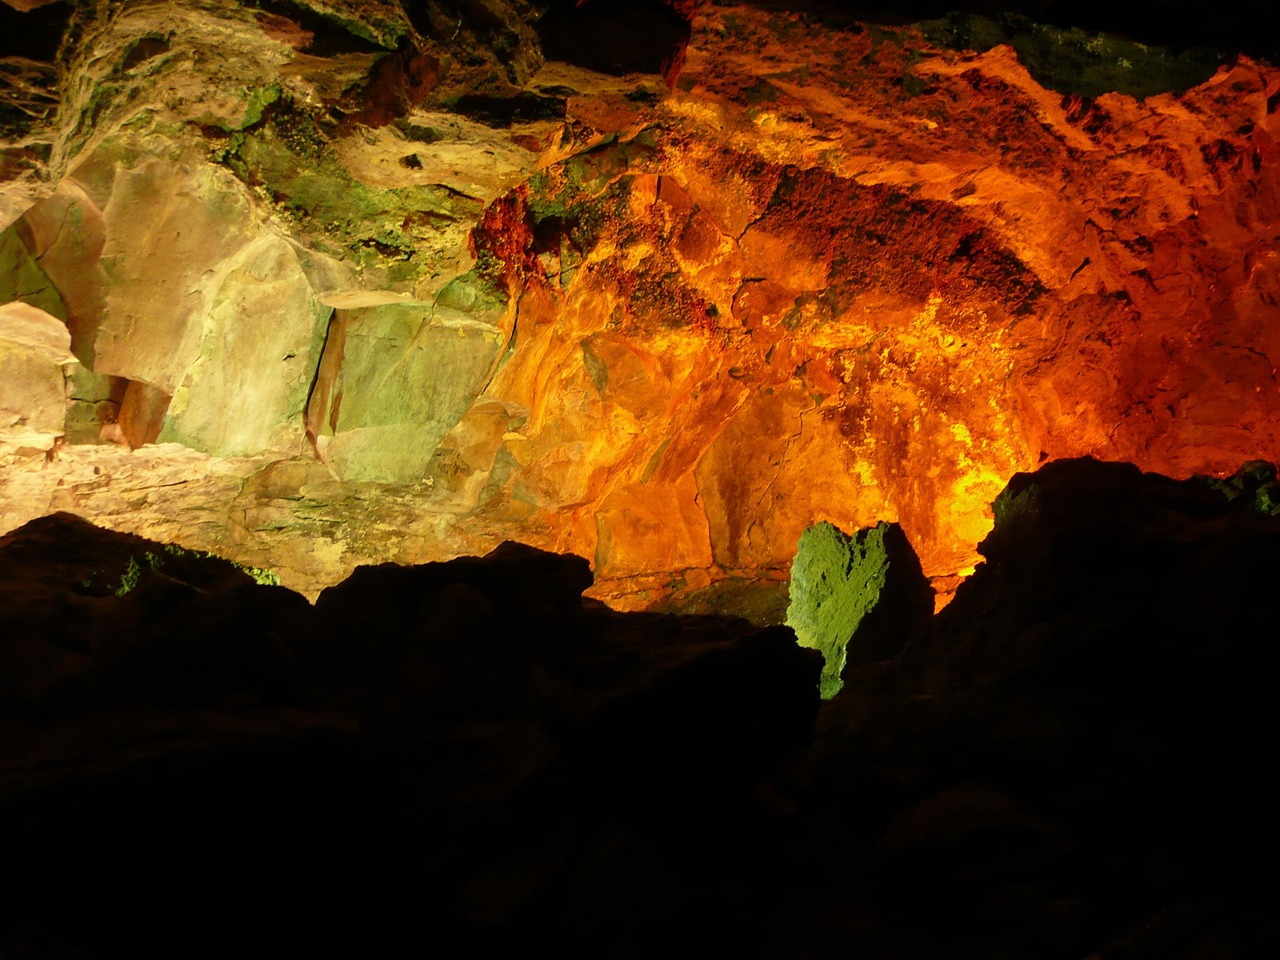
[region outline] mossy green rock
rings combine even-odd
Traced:
[[[1247,461],[1231,476],[1221,479],[1210,477],[1199,477],[1199,482],[1223,495],[1229,503],[1245,505],[1265,515],[1280,516],[1280,481],[1276,464],[1261,460]]]
[[[505,342],[502,330],[474,315],[428,303],[403,302],[339,312],[331,328],[308,415],[317,443],[332,468],[345,480],[415,483],[423,480],[440,440],[454,426],[490,376]]]
[[[823,699],[831,699],[841,690],[846,662],[866,663],[895,657],[932,612],[932,593],[913,551],[898,525],[883,522],[849,536],[826,521],[810,527],[801,536],[791,570],[790,598],[786,622],[795,632],[800,645],[820,650],[826,661],[819,685]]]
[[[0,304],[20,301],[36,307],[61,320],[66,320],[66,309],[57,289],[23,242],[14,226],[0,233]]]

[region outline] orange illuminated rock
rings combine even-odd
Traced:
[[[1163,93],[1156,72],[1195,63],[1098,34],[1029,32],[980,52],[943,46],[961,22],[892,28],[746,5],[649,4],[613,19],[591,51],[569,41],[608,11],[560,5],[538,24],[498,1],[449,21],[385,0],[266,13],[230,1],[175,11],[182,28],[155,39],[168,4],[135,6],[109,22],[90,21],[63,52],[65,131],[47,167],[62,186],[0,238],[0,291],[23,289],[71,328],[73,349],[101,380],[81,402],[106,405],[96,435],[137,445],[159,477],[163,458],[201,475],[145,502],[114,487],[120,453],[102,449],[102,472],[88,475],[84,450],[11,480],[7,525],[67,500],[132,530],[171,531],[192,511],[192,544],[290,570],[294,585],[313,593],[361,560],[435,560],[514,538],[593,559],[597,595],[638,607],[721,580],[772,582],[785,577],[801,531],[824,519],[845,530],[898,522],[944,597],[975,566],[994,498],[1011,476],[1048,460],[1088,455],[1175,475],[1229,472],[1247,459],[1280,457],[1280,142],[1280,71],[1244,54]],[[1056,49],[1142,96],[1050,89]],[[299,458],[328,480],[294,496],[249,482],[228,499],[224,479],[266,476]],[[14,175],[12,195],[31,200],[31,177]],[[630,53],[618,44],[622,22],[637,24]],[[139,445],[171,440],[212,457]]]
[[[584,344],[548,370],[535,346],[512,360],[499,386],[582,396],[584,379],[597,387],[578,446],[556,445],[559,477],[591,469],[597,490],[659,490],[705,515],[711,555],[722,570],[784,566],[802,529],[821,518],[854,528],[887,519],[901,522],[931,576],[963,574],[975,563],[974,546],[990,527],[989,503],[1013,473],[1047,459],[1088,453],[1178,475],[1228,470],[1251,455],[1280,448],[1280,400],[1274,367],[1274,299],[1277,196],[1271,68],[1243,60],[1183,96],[1102,97],[1090,104],[1040,88],[1007,47],[979,55],[932,50],[904,31],[874,51],[871,31],[836,34],[803,21],[739,8],[700,17],[677,91],[656,109],[665,122],[628,143],[603,146],[550,169],[527,192],[535,238],[559,255],[562,287],[567,249],[578,259],[550,337]],[[577,524],[563,544],[597,558],[600,577],[634,575],[649,543],[651,572],[699,565],[697,546],[680,557],[639,518],[602,510],[593,529]],[[594,345],[601,328],[665,374],[615,373]],[[524,435],[544,441],[557,430],[534,402]],[[697,481],[692,500],[674,487],[689,469]],[[606,558],[627,554],[629,570],[612,570]],[[653,382],[660,396],[627,398]],[[690,446],[697,452],[677,462],[670,451]],[[629,425],[625,447],[617,439],[619,417]],[[917,80],[913,95],[893,77]]]

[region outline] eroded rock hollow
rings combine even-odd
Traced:
[[[1246,460],[1280,455],[1280,251],[1280,71],[1266,49],[1235,46],[1206,27],[1204,49],[1107,32],[1101,24],[925,11],[909,24],[833,5],[694,3],[401,3],[396,0],[6,3],[0,33],[0,522],[5,530],[55,510],[277,571],[285,583],[313,596],[364,561],[420,562],[485,551],[508,537],[591,559],[598,595],[622,606],[699,602],[699,592],[726,581],[783,581],[802,530],[824,519],[845,530],[897,522],[943,595],[974,567],[994,498],[1016,472],[1086,454],[1176,476],[1229,473]]]

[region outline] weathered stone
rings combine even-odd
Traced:
[[[104,314],[93,339],[93,371],[143,381],[172,395],[200,354],[205,322],[223,280],[234,269],[235,259],[250,244],[254,234],[250,202],[242,187],[230,175],[191,156],[145,157],[127,149],[120,151],[99,151],[92,160],[95,168],[114,171],[99,202],[108,230],[101,257],[105,278]],[[101,177],[81,167],[80,176],[96,181]],[[158,145],[172,152],[172,144]]]
[[[58,290],[16,228],[11,227],[0,234],[0,303],[22,302],[40,310],[62,321],[66,320],[66,308]]]
[[[498,456],[510,431],[522,424],[527,417],[527,411],[498,400],[481,397],[468,407],[461,419],[444,437],[434,453],[426,479],[432,484],[436,502],[462,512],[473,510],[480,505],[486,486],[493,475]]]
[[[64,368],[75,362],[70,353],[70,338],[64,323],[39,308],[20,302],[0,305],[0,456],[27,450],[47,451],[64,434],[67,409]]]
[[[100,261],[107,234],[103,214],[94,201],[73,178],[64,178],[54,194],[31,207],[14,228],[57,292],[72,339],[72,349],[84,364],[92,365],[94,361],[94,342],[106,308],[104,300],[105,276]]]
[[[160,388],[141,381],[128,381],[122,397],[118,418],[118,435],[111,433],[110,438],[127,444],[134,449],[157,441],[164,427],[165,419],[172,397]]]
[[[311,286],[290,243],[266,230],[227,261],[221,284],[212,293],[197,357],[176,388],[158,439],[182,443],[218,456],[259,454],[267,450],[295,450],[303,437],[303,415],[331,309],[314,299]]]
[[[83,451],[1,482],[43,504],[76,493],[102,515],[165,530],[188,507],[201,531],[257,560],[278,550],[312,594],[359,559],[429,559],[519,536],[595,559],[598,596],[639,607],[717,577],[759,582],[784,574],[799,534],[821,516],[847,530],[896,521],[944,595],[974,569],[994,498],[1008,478],[1043,461],[1089,453],[1179,475],[1224,473],[1277,447],[1280,263],[1273,230],[1280,204],[1275,70],[1258,29],[1215,52],[1134,45],[1174,28],[1169,20],[1096,10],[1096,20],[1062,23],[1057,5],[1038,5],[1032,20],[963,18],[887,25],[834,12],[676,1],[618,7],[504,0],[460,6],[363,1],[271,5],[154,3],[58,4],[4,15],[32,31],[0,29],[0,191],[33,202],[2,244],[0,287],[68,322],[74,353],[97,375],[135,383],[123,429],[106,388],[68,411],[73,438],[174,439],[217,455],[262,457],[253,467],[155,451],[146,461],[165,476],[200,463],[201,478],[152,498],[86,479]],[[308,427],[344,478],[323,503],[202,501],[221,481],[297,455],[300,395],[316,371],[321,303],[344,311],[404,301],[446,307],[456,297],[465,316],[501,330],[490,372],[486,336],[431,363],[399,363],[385,393],[404,395],[405,423],[353,420],[333,439],[317,396]],[[232,303],[251,290],[284,322],[267,328]],[[267,285],[238,272],[255,254],[291,279]],[[373,484],[393,477],[402,489],[377,488],[378,510],[358,512]],[[495,308],[466,306],[465,290],[486,285]],[[102,476],[118,478],[116,452],[100,447]],[[462,377],[446,387],[423,382],[443,368]],[[572,49],[582,34],[598,36],[598,50]],[[1125,37],[1098,32],[1120,17]]]
[[[909,544],[898,525],[883,523],[848,536],[826,521],[808,528],[800,538],[791,570],[790,596],[785,623],[795,631],[799,644],[821,651],[826,661],[820,686],[824,700],[840,693],[847,662],[856,665],[889,659],[900,652],[933,612],[933,595]]]
[[[506,342],[500,328],[452,307],[426,303],[395,303],[353,310],[339,310],[332,321],[308,411],[308,429],[322,458],[344,479],[416,483],[427,477],[436,449],[486,383]]]
[[[129,383],[121,378],[95,374],[81,363],[67,365],[67,395],[66,440],[69,444],[94,444],[106,442],[120,442],[119,431],[120,408]]]

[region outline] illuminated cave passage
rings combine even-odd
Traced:
[[[821,520],[851,531],[887,521],[901,526],[942,598],[975,566],[994,498],[1013,474],[1059,458],[1090,455],[1176,476],[1220,475],[1280,449],[1277,72],[1254,30],[1237,55],[1203,30],[1204,45],[1090,7],[978,5],[957,14],[926,4],[888,20],[863,7],[649,3],[612,16],[602,4],[552,4],[541,18],[522,4],[287,3],[175,5],[159,1],[124,5],[7,4],[5,36],[33,32],[3,63],[0,302],[38,309],[67,325],[74,364],[37,355],[0,327],[5,370],[0,508],[4,530],[57,509],[271,570],[311,597],[366,561],[418,562],[483,551],[509,538],[591,559],[598,595],[623,608],[713,609],[740,588],[783,585],[802,530]],[[65,413],[45,396],[63,372]]]
[[[0,845],[14,888],[0,913],[0,956],[239,956],[249,942],[281,955],[385,956],[420,949],[647,958],[671,953],[878,960],[1247,957],[1271,914],[1240,851],[1266,851],[1272,730],[1269,649],[1280,541],[1280,37],[1274,0],[1205,8],[1048,0],[907,3],[547,0],[0,0]]]

